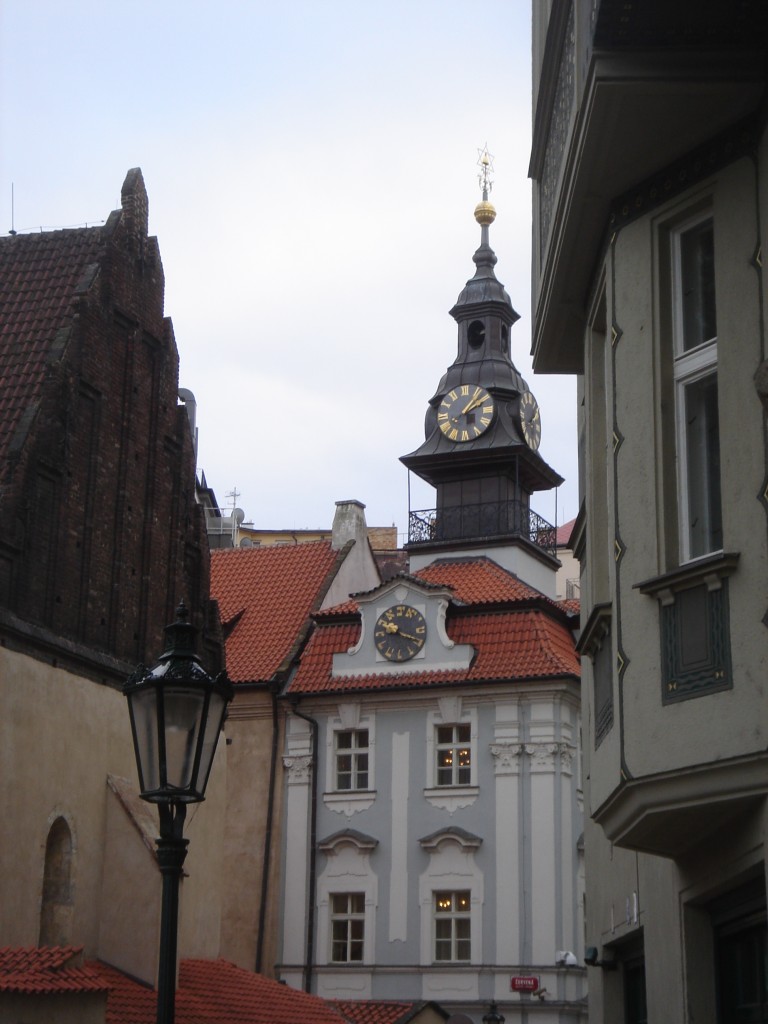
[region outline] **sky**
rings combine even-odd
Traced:
[[[3,0],[0,4],[0,230],[34,231],[101,223],[120,205],[120,189],[129,168],[141,167],[149,196],[149,231],[158,238],[166,277],[165,312],[172,319],[180,357],[180,386],[192,390],[198,403],[199,465],[223,508],[236,501],[257,528],[328,528],[338,500],[359,499],[371,526],[397,525],[400,543],[408,524],[409,475],[398,459],[422,443],[427,402],[457,351],[457,327],[448,312],[475,268],[471,258],[481,239],[472,211],[479,200],[477,153],[486,143],[494,159],[492,200],[498,212],[489,237],[498,258],[496,270],[521,318],[511,331],[512,359],[540,403],[542,421],[541,456],[567,480],[559,490],[535,495],[532,505],[545,519],[562,523],[578,513],[575,380],[532,373],[530,291],[531,189],[527,174],[531,140],[530,6],[527,0],[389,0],[385,3],[333,0]],[[410,506],[415,510],[434,507],[434,490],[410,475]]]

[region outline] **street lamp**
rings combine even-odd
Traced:
[[[485,1014],[482,1019],[482,1024],[505,1024],[505,1017],[498,1012],[496,1001],[491,1001],[488,1013]]]
[[[160,837],[156,840],[158,863],[163,878],[158,983],[157,1024],[173,1024],[175,1015],[175,989],[179,884],[189,841],[183,838],[186,804],[203,801],[219,734],[234,690],[224,671],[213,678],[204,670],[194,650],[196,629],[187,620],[189,614],[182,601],[177,610],[175,622],[165,628],[166,648],[153,669],[140,665],[125,683],[123,690],[128,702],[141,797],[159,807]]]

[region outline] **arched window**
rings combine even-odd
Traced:
[[[39,939],[38,946],[57,946],[68,945],[71,940],[71,928],[73,909],[72,874],[73,845],[71,830],[65,818],[60,816],[53,823],[49,831],[46,843]]]

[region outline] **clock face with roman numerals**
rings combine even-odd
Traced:
[[[487,430],[492,422],[495,408],[493,400],[486,390],[478,385],[460,384],[446,394],[438,407],[437,414],[438,426],[448,440],[461,443],[474,440]]]
[[[520,398],[520,419],[522,432],[526,442],[533,451],[538,450],[541,438],[541,423],[539,407],[533,395],[529,392],[524,392]]]

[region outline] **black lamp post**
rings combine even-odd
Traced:
[[[491,1001],[488,1013],[485,1014],[482,1019],[482,1024],[505,1024],[505,1017],[498,1012],[496,1001]]]
[[[203,801],[219,735],[234,689],[224,673],[212,678],[202,667],[194,648],[196,630],[188,621],[188,612],[182,601],[177,610],[175,622],[165,628],[166,648],[153,669],[140,665],[126,682],[123,691],[128,700],[132,732],[142,798],[159,806],[160,838],[156,840],[159,867],[163,878],[158,983],[157,1024],[173,1024],[175,1015],[175,989],[179,884],[188,841],[182,837],[187,804]]]

